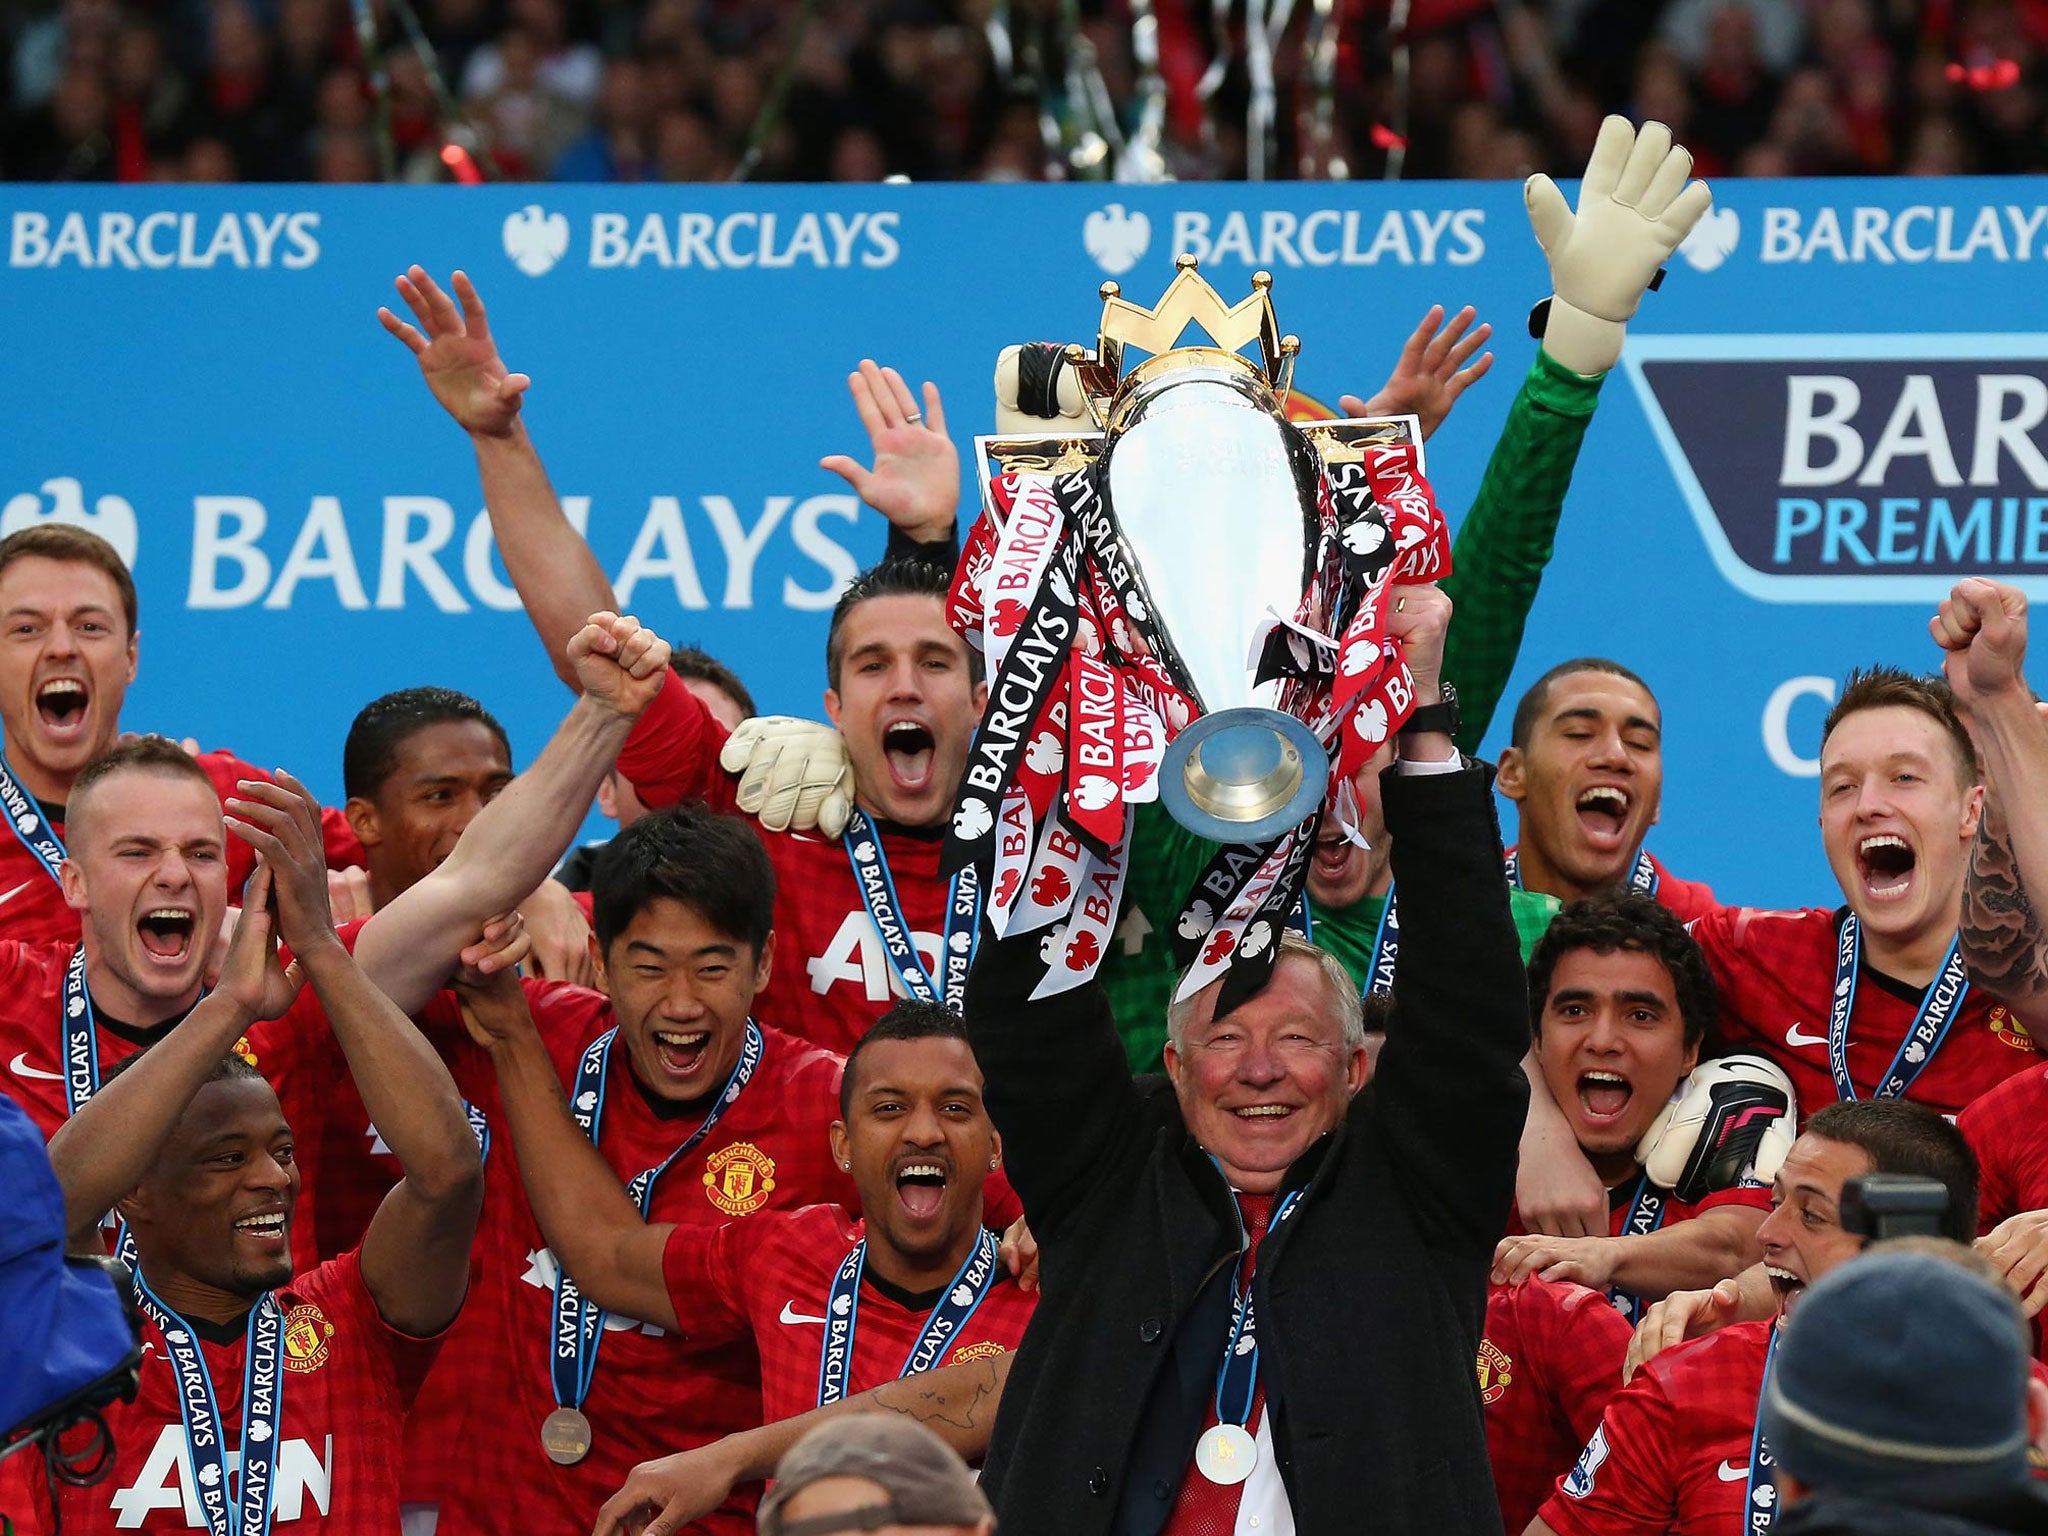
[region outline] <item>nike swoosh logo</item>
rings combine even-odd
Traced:
[[[778,1320],[784,1325],[807,1324],[825,1325],[828,1321],[827,1317],[801,1314],[793,1311],[794,1301],[785,1301]]]
[[[1785,1038],[1788,1046],[1797,1047],[1808,1045],[1828,1045],[1827,1035],[1804,1031],[1801,1025],[1795,1023],[1786,1032]]]
[[[12,889],[0,895],[0,905],[4,905],[31,887],[36,882],[32,879],[23,882]]]
[[[1717,1478],[1724,1482],[1745,1481],[1749,1475],[1749,1468],[1746,1463],[1734,1461],[1722,1461],[1717,1468]]]
[[[24,1051],[16,1055],[9,1064],[9,1071],[15,1076],[25,1079],[37,1079],[55,1082],[64,1082],[65,1078],[61,1073],[42,1070],[28,1065]]]

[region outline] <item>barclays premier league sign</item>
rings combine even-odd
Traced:
[[[537,749],[563,704],[496,556],[469,449],[372,316],[408,262],[476,278],[509,365],[534,377],[525,414],[565,505],[632,610],[738,666],[767,710],[818,713],[825,617],[841,586],[880,552],[885,528],[818,459],[865,448],[843,377],[865,355],[940,384],[957,439],[989,430],[992,362],[1011,341],[1093,339],[1101,280],[1156,295],[1185,252],[1228,294],[1264,269],[1302,350],[1295,387],[1320,400],[1372,392],[1427,306],[1471,303],[1496,324],[1499,361],[1428,447],[1429,478],[1455,527],[1533,351],[1521,320],[1549,286],[1515,186],[1432,183],[1005,187],[6,188],[0,195],[0,299],[12,320],[0,372],[0,530],[54,518],[95,526],[132,560],[143,597],[141,673],[127,721],[293,767],[338,797],[340,740],[355,709],[380,691],[430,681],[472,691],[506,719],[522,762]],[[1784,905],[1831,898],[1814,826],[1817,729],[1842,672],[1864,660],[1933,664],[1923,620],[1958,574],[1988,571],[2048,594],[2048,335],[2029,332],[2048,261],[2048,182],[2005,179],[1727,183],[1639,316],[1591,426],[1513,687],[1565,656],[1607,653],[1643,672],[1666,706],[1666,785],[1653,850],[1729,899]]]

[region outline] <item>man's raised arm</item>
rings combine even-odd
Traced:
[[[458,1092],[444,1064],[413,1023],[369,980],[336,935],[329,907],[318,804],[297,780],[280,772],[277,783],[245,780],[226,807],[233,831],[257,850],[272,873],[280,931],[321,1004],[367,1111],[405,1174],[384,1198],[365,1235],[359,1254],[364,1281],[385,1320],[403,1333],[425,1337],[446,1328],[460,1308],[468,1283],[470,1245],[483,1196],[483,1165]]]
[[[192,1098],[253,1022],[282,1015],[296,996],[299,981],[281,968],[274,945],[270,870],[260,862],[247,888],[218,983],[175,1029],[110,1080],[58,1129],[48,1151],[65,1200],[69,1245],[98,1247],[95,1231],[104,1216],[142,1180]]]
[[[675,1331],[680,1327],[665,1279],[663,1255],[673,1223],[647,1223],[603,1156],[574,1120],[552,1061],[531,1016],[521,980],[510,972],[497,974],[482,986],[460,988],[465,1025],[492,1060],[523,1183],[538,1226],[560,1265],[590,1302],[613,1312]]]
[[[416,264],[396,280],[397,291],[419,323],[417,327],[398,319],[388,308],[377,311],[382,326],[412,351],[435,398],[468,434],[477,457],[486,507],[504,564],[558,676],[572,688],[581,687],[565,648],[588,614],[618,606],[610,583],[583,536],[568,522],[519,413],[530,377],[508,372],[491,335],[483,303],[466,273],[453,273],[454,299]]]
[[[1528,1090],[1520,1063],[1530,1044],[1526,986],[1502,870],[1503,855],[1486,766],[1465,763],[1446,732],[1410,730],[1400,735],[1398,763],[1381,777],[1402,928],[1394,991],[1396,1002],[1374,1088],[1377,1115],[1426,1241],[1489,1261],[1509,1215]],[[1419,705],[1438,702],[1443,639],[1450,621],[1450,601],[1432,587],[1403,587],[1389,630],[1404,640]]]
[[[539,757],[477,815],[444,863],[371,918],[359,935],[355,957],[373,981],[406,1013],[415,1013],[434,995],[487,918],[512,910],[545,879],[567,848],[635,720],[659,690],[668,667],[669,645],[632,618],[600,611],[570,639],[567,651],[583,692]]]
[[[1958,584],[1930,622],[1931,635],[1947,654],[1943,666],[1977,745],[1985,778],[1986,801],[1967,875],[1960,924],[1963,953],[1974,979],[1998,994],[2038,1043],[2048,1038],[2048,940],[2033,893],[2048,891],[2048,728],[2024,679],[2027,598],[2012,586],[1973,577]]]

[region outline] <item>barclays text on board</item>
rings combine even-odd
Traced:
[[[15,211],[10,222],[9,265],[14,268],[62,268],[146,270],[240,268],[303,270],[315,264],[321,254],[317,233],[322,215],[316,212],[229,212],[203,215],[192,212],[103,210],[90,217],[76,210],[58,214],[26,209]]]

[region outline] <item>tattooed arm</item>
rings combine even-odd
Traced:
[[[966,1460],[977,1461],[985,1454],[1013,1356],[1007,1353],[990,1360],[970,1362],[912,1375],[809,1412],[731,1435],[705,1446],[637,1466],[622,1487],[600,1510],[593,1536],[670,1536],[719,1506],[737,1484],[767,1479],[788,1449],[818,1424],[847,1413],[890,1412],[902,1414],[932,1430]]]
[[[1970,725],[1986,776],[1984,806],[1966,878],[1960,921],[1963,950],[1972,979],[1999,996],[2039,1044],[2048,1040],[2048,937],[2029,891],[2048,892],[2048,728],[2025,681],[2026,598],[2013,587],[1980,579],[1960,582],[1930,624],[1931,633],[1947,653],[1943,668]]]

